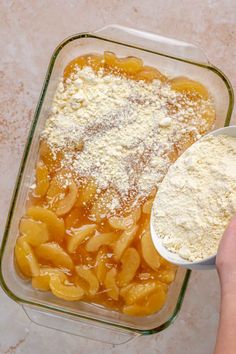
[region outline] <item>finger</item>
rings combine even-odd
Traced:
[[[228,241],[232,239],[236,242],[236,214],[231,220],[228,226],[223,235],[222,240],[223,242],[224,240],[228,242]]]
[[[216,263],[218,265],[222,263],[228,262],[232,262],[232,257],[235,258],[236,250],[236,214],[231,220],[223,235],[219,245],[217,254]]]

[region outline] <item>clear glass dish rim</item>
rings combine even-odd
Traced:
[[[7,241],[12,217],[14,213],[15,204],[18,194],[21,181],[21,177],[23,173],[28,156],[35,129],[51,76],[55,61],[62,48],[72,41],[82,38],[92,38],[136,49],[183,62],[201,67],[212,71],[220,77],[224,82],[228,92],[229,98],[229,103],[224,126],[228,126],[229,125],[234,104],[234,97],[232,85],[226,75],[216,67],[211,64],[206,64],[172,56],[167,54],[143,48],[142,47],[117,41],[92,34],[94,33],[85,32],[73,35],[62,41],[55,49],[51,57],[45,77],[42,88],[28,135],[20,165],[10,205],[0,250],[0,284],[5,293],[11,298],[18,303],[32,306],[44,310],[48,310],[70,316],[100,323],[101,324],[112,326],[116,328],[127,330],[134,333],[145,335],[153,334],[161,331],[168,327],[176,318],[180,310],[191,273],[191,271],[187,269],[174,311],[166,321],[159,326],[152,329],[145,330],[141,330],[103,320],[91,318],[91,317],[79,314],[72,313],[52,305],[42,305],[32,301],[28,301],[17,296],[9,289],[5,282],[2,271],[2,259]]]

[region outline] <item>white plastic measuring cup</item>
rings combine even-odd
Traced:
[[[169,251],[163,244],[161,238],[159,238],[155,231],[152,220],[153,220],[153,212],[151,215],[151,221],[150,225],[151,235],[155,247],[161,256],[172,263],[189,269],[195,270],[199,270],[214,269],[215,265],[216,255],[214,255],[201,261],[191,262],[186,260],[182,258],[177,254]],[[226,135],[231,136],[236,138],[236,126],[229,126],[227,127],[218,129],[209,133],[209,134],[206,135],[215,135],[213,136],[222,135]],[[168,172],[166,176],[165,178],[168,178]]]

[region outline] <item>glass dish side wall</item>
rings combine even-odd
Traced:
[[[82,302],[76,305],[55,299],[51,294],[39,293],[32,289],[29,283],[23,280],[16,274],[14,266],[13,253],[15,242],[17,235],[18,225],[30,186],[33,182],[34,168],[37,156],[40,133],[44,125],[49,113],[54,92],[57,84],[65,66],[69,61],[79,55],[107,50],[115,52],[119,56],[136,56],[142,58],[145,64],[154,66],[170,76],[185,75],[198,80],[207,86],[214,96],[216,103],[217,118],[216,127],[222,126],[229,121],[233,104],[232,94],[230,92],[230,85],[225,77],[213,67],[196,64],[147,51],[117,43],[88,34],[84,34],[72,37],[61,44],[56,50],[52,58],[32,127],[23,159],[22,166],[16,186],[16,191],[10,212],[2,247],[2,269],[1,282],[6,292],[17,301],[23,303],[28,303],[37,307],[72,315],[76,318],[82,317],[104,322],[136,331],[151,332],[163,329],[176,315],[182,301],[189,273],[179,268],[175,282],[171,286],[165,306],[160,312],[145,318],[134,318],[90,304]]]

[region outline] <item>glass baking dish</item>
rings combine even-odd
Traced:
[[[160,71],[169,76],[187,76],[203,83],[209,90],[214,97],[216,108],[216,128],[229,124],[233,107],[233,91],[230,82],[222,72],[208,62],[201,50],[193,45],[153,34],[119,26],[113,25],[91,33],[84,33],[75,35],[65,40],[55,49],[50,62],[27,142],[13,196],[3,239],[1,251],[1,269],[0,278],[1,284],[7,295],[22,305],[31,320],[39,324],[67,332],[92,338],[98,340],[115,344],[127,341],[135,335],[156,333],[166,328],[175,318],[180,309],[190,275],[190,271],[179,268],[176,277],[169,290],[166,303],[160,311],[152,315],[141,318],[128,316],[97,305],[84,302],[70,303],[56,298],[49,293],[38,292],[33,289],[28,281],[23,280],[17,273],[14,266],[14,248],[20,218],[24,209],[28,192],[34,177],[34,169],[38,151],[39,137],[49,113],[54,92],[65,67],[71,60],[80,55],[89,53],[111,51],[122,57],[135,56],[143,59],[145,65],[157,67]]]

